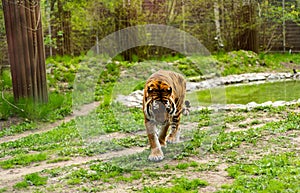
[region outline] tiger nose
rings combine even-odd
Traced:
[[[166,117],[167,111],[164,104],[163,103],[159,101],[155,101],[153,105],[153,110],[155,118],[156,121],[160,123],[162,123],[166,122]]]

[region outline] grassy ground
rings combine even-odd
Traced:
[[[47,111],[57,110],[62,113],[60,117],[53,117],[46,113],[43,117],[51,117],[41,119],[37,116],[19,115],[20,119],[17,123],[13,122],[2,127],[0,131],[0,192],[148,192],[279,192],[299,192],[300,162],[299,158],[300,150],[300,116],[299,105],[277,108],[269,107],[257,108],[250,110],[235,110],[223,112],[217,112],[205,110],[191,112],[190,116],[182,118],[182,142],[178,144],[170,144],[164,149],[165,155],[164,161],[157,163],[147,161],[149,150],[143,124],[143,116],[140,108],[129,108],[111,102],[110,94],[113,90],[113,83],[119,75],[131,65],[125,62],[113,64],[105,71],[100,74],[99,89],[95,98],[101,101],[99,106],[95,107],[84,108],[76,113],[80,116],[68,117],[71,109],[68,97],[73,87],[72,83],[79,59],[66,58],[50,59],[48,68],[52,69],[49,77],[51,91],[64,99],[57,107],[49,106]],[[235,56],[245,54],[245,52],[213,56],[221,59],[219,63],[220,69],[225,69],[227,56],[231,62]],[[173,63],[185,72],[193,74],[198,69],[186,71],[191,68],[193,64],[185,60]],[[261,71],[283,71],[278,63],[264,65],[256,64]],[[274,61],[277,55],[254,56],[260,61]],[[241,56],[238,61],[244,64],[253,62],[251,54],[250,60]],[[4,119],[11,120],[11,115],[17,115],[13,109]],[[248,72],[253,68],[249,67],[241,71]],[[288,56],[283,55],[281,60],[287,60]],[[6,92],[11,88],[6,86]],[[63,120],[56,124],[59,119]]]

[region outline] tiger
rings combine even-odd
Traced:
[[[151,75],[147,80],[144,87],[143,104],[144,122],[150,146],[150,154],[148,158],[151,161],[160,161],[164,159],[164,155],[161,147],[166,147],[166,143],[175,143],[179,142],[180,134],[180,130],[179,126],[181,113],[184,111],[183,104],[185,100],[186,88],[186,82],[183,76],[176,72],[163,70],[159,70]],[[161,126],[159,135],[156,133],[157,129],[157,126]],[[168,134],[169,127],[171,127],[170,133]]]

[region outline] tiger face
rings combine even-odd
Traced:
[[[172,92],[173,90],[171,86],[165,82],[153,80],[147,83],[145,89],[145,93],[148,100],[147,100],[145,105],[146,107],[144,110],[146,115],[148,119],[154,121],[159,124],[164,124],[169,121],[170,116],[172,116],[176,111],[176,106],[174,100],[172,100]]]

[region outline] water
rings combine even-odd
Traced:
[[[250,102],[263,103],[269,101],[291,101],[300,98],[300,80],[290,80],[288,81],[269,82],[260,84],[236,85],[228,86],[221,88],[210,89],[199,91],[194,92],[187,95],[187,99],[196,97],[199,104],[197,105],[207,106],[213,104],[247,104]]]

